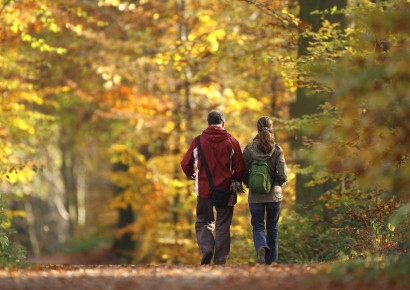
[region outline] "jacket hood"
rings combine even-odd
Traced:
[[[202,136],[208,140],[208,142],[213,143],[219,143],[223,141],[228,139],[230,136],[230,134],[223,128],[219,126],[209,126],[208,128],[203,131],[201,136]]]
[[[258,134],[254,139],[248,146],[254,160],[255,159],[265,161],[270,159],[275,150],[275,146],[273,146],[273,149],[268,153],[263,153],[257,146]]]

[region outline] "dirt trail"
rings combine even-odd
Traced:
[[[205,266],[193,265],[147,265],[143,266],[127,265],[39,265],[31,269],[19,270],[0,270],[0,289],[74,289],[78,290],[87,289],[111,289],[115,290],[132,289],[166,290],[181,289],[212,290],[220,289],[225,290],[290,289],[370,289],[402,289],[391,283],[380,281],[376,284],[365,284],[360,281],[347,281],[343,283],[321,278],[317,272],[319,265],[231,265],[219,266],[209,265]]]

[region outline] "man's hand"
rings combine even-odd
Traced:
[[[196,172],[194,172],[189,178],[189,179],[194,180],[196,179]]]
[[[232,180],[231,186],[230,187],[231,191],[236,192],[236,193],[241,194],[245,193],[245,190],[240,182],[236,181],[237,180]]]

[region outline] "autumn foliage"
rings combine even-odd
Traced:
[[[281,263],[300,263],[394,255],[400,257],[408,255],[409,173],[408,165],[409,121],[409,94],[408,86],[410,11],[408,1],[351,1],[346,6],[310,12],[320,18],[320,29],[316,30],[298,18],[300,6],[296,1],[128,1],[106,0],[81,1],[53,0],[2,0],[0,4],[0,194],[0,251],[0,264],[20,260],[23,255],[12,242],[23,244],[31,255],[51,254],[75,249],[81,251],[112,246],[122,262],[196,264],[201,259],[194,234],[195,206],[194,184],[183,176],[179,163],[192,139],[206,129],[206,114],[214,108],[223,109],[227,117],[226,129],[244,146],[256,135],[256,119],[265,115],[271,116],[275,122],[277,140],[284,150],[290,173],[281,214],[279,238],[279,259]],[[232,225],[232,244],[230,264],[256,262],[246,195],[239,196]],[[308,204],[295,203],[295,174],[307,174],[313,177],[305,186],[310,187],[325,183],[331,185],[320,197]],[[312,101],[320,96],[320,104],[316,113],[295,117],[293,111],[298,88],[311,92]],[[299,38],[310,39],[306,55],[297,56]],[[342,14],[348,26],[329,21],[328,15]],[[311,164],[302,167],[294,162],[301,155]],[[299,139],[304,147],[296,150],[290,144]],[[12,228],[18,234],[9,235]]]

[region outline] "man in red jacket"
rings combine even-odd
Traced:
[[[197,146],[197,137],[192,142],[181,163],[181,166],[186,176],[195,181],[195,192],[197,195],[197,203],[196,212],[197,218],[195,227],[198,246],[200,247],[203,256],[201,264],[210,264],[214,255],[214,264],[225,264],[230,252],[230,228],[233,212],[233,206],[223,207],[215,207],[217,214],[217,219],[215,224],[213,208],[211,204],[211,199],[212,193],[202,161]],[[210,172],[214,186],[229,189],[233,181],[242,182],[245,170],[243,158],[240,146],[237,140],[230,135],[224,128],[225,124],[225,117],[223,112],[216,110],[210,112],[208,116],[208,128],[202,132],[200,136],[201,148]],[[215,237],[212,235],[215,227]]]

